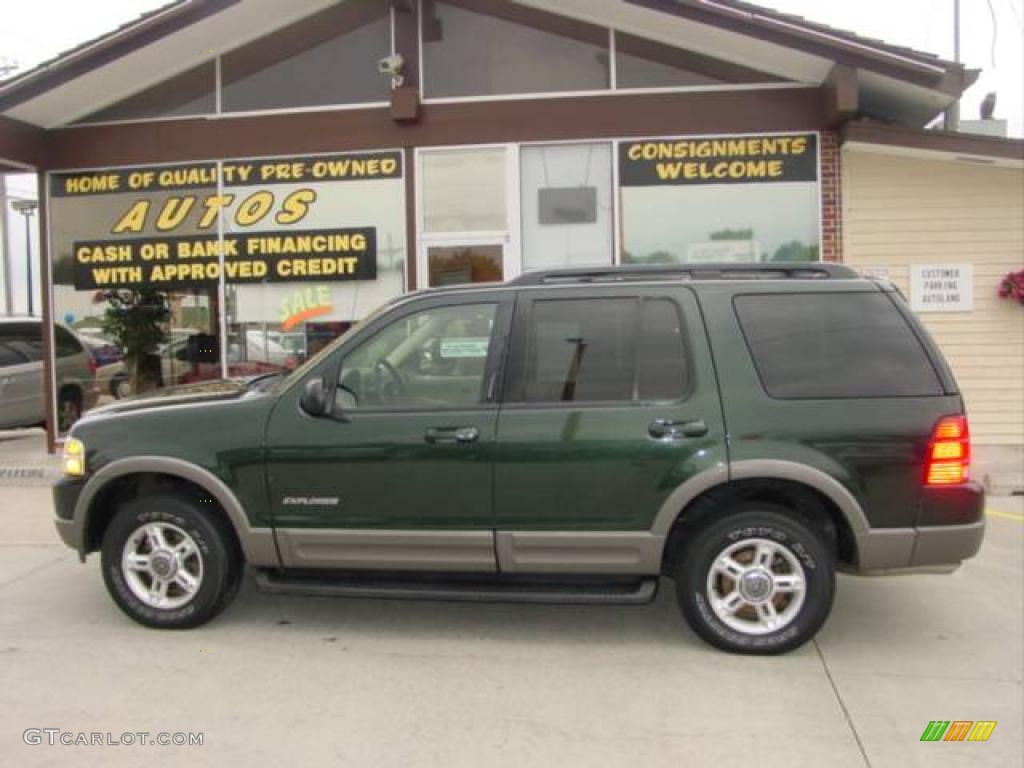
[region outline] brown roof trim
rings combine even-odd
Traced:
[[[37,167],[42,165],[43,159],[45,132],[38,127],[4,116],[0,115],[0,169],[14,169],[12,163],[23,164],[27,166]],[[25,169],[18,168],[21,173]]]
[[[1024,161],[1024,140],[986,136],[945,131],[916,129],[871,122],[849,122],[840,130],[840,143],[845,144],[851,142],[895,146],[964,155],[988,157]]]
[[[864,69],[907,82],[957,95],[971,85],[978,76],[976,71],[966,69],[963,65],[909,49],[866,38],[755,5],[729,0],[706,2],[699,0],[624,0],[631,4],[720,28],[832,60],[839,64]],[[947,81],[953,74],[953,84]]]
[[[33,98],[90,72],[237,4],[242,0],[177,0],[107,34],[78,46],[14,78],[0,83],[0,110],[4,110]]]
[[[454,145],[712,134],[806,131],[824,128],[823,101],[820,89],[801,87],[680,93],[620,94],[561,99],[538,99],[422,105],[418,122],[402,124],[391,119],[388,108],[332,110],[212,119],[188,119],[59,128],[47,132],[46,169],[62,170],[245,157]]]

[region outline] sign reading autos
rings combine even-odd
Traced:
[[[377,278],[377,227],[345,221],[344,202],[354,182],[402,179],[402,161],[398,151],[366,154],[310,156],[84,172],[51,175],[50,192],[52,198],[103,198],[92,208],[105,220],[88,222],[90,231],[99,235],[97,223],[108,236],[73,240],[69,251],[75,290],[144,287],[181,289],[216,283],[222,277],[230,283],[373,280]],[[347,226],[322,227],[326,220]]]
[[[730,184],[761,182],[813,182],[817,180],[817,136],[813,133],[788,135],[734,136],[666,139],[625,142],[620,145],[619,165],[621,186],[629,187],[672,185]]]

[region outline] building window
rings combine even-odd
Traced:
[[[764,83],[778,81],[778,77],[736,64],[616,31],[616,86],[620,89],[671,88],[739,83]]]
[[[424,3],[423,36],[424,84],[426,98],[460,97],[608,89],[610,81],[607,30],[510,3],[461,1]],[[486,13],[472,9],[486,7]]]
[[[432,234],[443,233],[490,231],[505,231],[508,227],[506,165],[506,147],[459,150],[443,150],[424,152],[422,156],[423,216],[423,231]]]
[[[387,5],[373,0],[348,0],[229,53],[222,57],[222,109],[226,112],[385,102],[390,98],[390,80],[377,71],[378,61],[391,52],[391,28]]]
[[[619,147],[621,218],[623,263],[677,263],[811,261],[819,260],[819,196],[817,138],[815,134],[792,135],[695,137],[622,142]]]
[[[509,185],[510,147],[481,147],[466,149],[423,150],[420,154],[420,283],[428,287],[461,283],[501,281],[517,274],[507,263],[511,219]]]
[[[237,159],[179,165],[101,169],[49,175],[53,318],[113,354],[96,371],[100,402],[157,387],[228,377],[243,377],[292,369],[358,320],[404,290],[406,257],[404,156],[399,150],[328,155]],[[138,338],[124,331],[123,317],[154,318],[162,339],[148,345],[137,376],[122,358]],[[56,331],[56,350],[70,336]],[[287,168],[288,184],[274,177]]]
[[[215,63],[210,61],[166,80],[158,84],[81,118],[75,122],[79,124],[98,122],[136,120],[175,117],[200,116],[214,113],[216,108],[215,90],[216,84]]]
[[[428,245],[426,249],[428,262],[428,283],[429,287],[482,282],[500,282],[504,279],[503,246],[496,244],[467,244],[450,246],[440,245]]]
[[[612,195],[612,151],[609,143],[588,143],[522,147],[520,152],[521,180],[522,261],[524,270],[611,263],[613,246]]]

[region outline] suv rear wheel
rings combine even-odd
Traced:
[[[147,626],[161,628],[192,628],[210,620],[224,609],[237,592],[241,581],[242,565],[230,532],[222,522],[205,514],[192,499],[170,494],[154,494],[140,497],[122,505],[104,535],[101,558],[105,584],[115,602],[132,619]]]
[[[681,612],[694,631],[710,644],[727,651],[757,654],[783,653],[801,645],[813,637],[830,613],[834,592],[834,559],[830,550],[812,528],[791,515],[784,508],[764,503],[746,503],[735,506],[698,529],[688,541],[676,563],[676,589]]]

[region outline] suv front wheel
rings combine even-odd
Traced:
[[[747,503],[731,508],[724,517],[718,517],[694,532],[677,560],[675,577],[678,601],[684,617],[696,633],[715,647],[738,653],[772,654],[790,651],[812,638],[829,615],[834,595],[834,558],[829,548],[811,528],[778,506],[761,503]]]
[[[119,607],[135,621],[150,627],[178,629],[195,627],[211,619],[223,610],[237,592],[241,581],[242,565],[233,538],[223,522],[199,509],[199,503],[187,497],[169,494],[148,494],[123,504],[105,532],[101,556],[104,579],[109,592]]]

